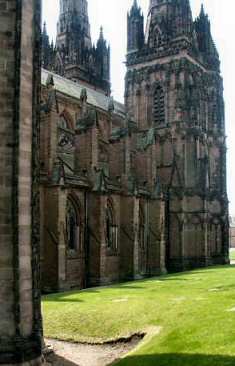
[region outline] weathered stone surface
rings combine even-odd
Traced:
[[[226,188],[226,154],[223,89],[219,66],[219,58],[212,38],[208,20],[203,11],[195,22],[192,18],[189,2],[166,1],[157,3],[153,0],[149,13],[147,30],[144,38],[142,11],[135,1],[128,17],[128,42],[125,107],[97,90],[93,91],[97,81],[90,79],[85,88],[82,82],[75,83],[43,70],[41,149],[41,187],[42,253],[43,283],[46,290],[57,290],[103,284],[163,273],[167,270],[183,270],[188,268],[228,262],[228,204]],[[74,53],[68,49],[69,66]],[[63,33],[59,33],[58,43],[63,44]],[[76,218],[71,215],[71,204],[76,212]],[[65,3],[61,1],[63,11]],[[74,240],[71,247],[71,235]]]
[[[192,18],[189,2],[169,2],[159,3],[152,1],[147,23],[147,31],[144,44],[134,43],[143,26],[141,19],[141,12],[135,2],[132,8],[129,19],[129,43],[127,59],[128,69],[126,79],[126,107],[137,121],[138,128],[145,130],[150,127],[155,129],[155,156],[153,155],[157,170],[157,178],[166,203],[166,246],[167,266],[169,270],[182,269],[215,263],[228,263],[228,202],[226,190],[226,153],[223,90],[219,58],[212,38],[209,21],[203,10],[194,22]],[[143,164],[142,155],[140,166],[142,172],[146,170],[148,160]],[[196,34],[197,40],[196,44],[192,34]],[[135,49],[129,48],[135,44]]]
[[[60,3],[60,14],[57,29],[56,45],[50,44],[45,23],[42,35],[42,64],[44,68],[55,71],[56,73],[74,81],[82,82],[85,86],[88,84],[106,95],[110,95],[110,49],[105,40],[103,34],[103,29],[100,30],[100,36],[95,47],[92,43],[88,13],[88,0],[82,0],[74,2],[73,0],[62,0]]]
[[[39,238],[33,235],[33,227],[38,225],[31,209],[36,207],[34,186],[36,182],[35,167],[35,159],[36,139],[38,122],[36,108],[38,101],[38,90],[40,80],[34,77],[34,72],[38,74],[39,68],[40,4],[38,0],[24,0],[20,2],[14,0],[0,1],[0,97],[1,103],[0,124],[1,176],[0,185],[1,197],[0,220],[0,315],[0,364],[41,365],[41,327],[38,255],[39,247]]]

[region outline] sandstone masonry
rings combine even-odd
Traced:
[[[44,290],[51,291],[104,284],[159,274],[167,271],[178,271],[203,266],[228,263],[228,202],[226,188],[226,147],[223,92],[219,56],[212,38],[209,20],[203,9],[196,20],[192,19],[189,0],[151,0],[145,33],[142,12],[135,0],[128,16],[127,69],[125,91],[125,105],[115,102],[106,90],[93,82],[94,70],[88,62],[81,71],[81,60],[88,52],[90,41],[87,2],[82,0],[75,3],[71,1],[61,1],[61,6],[56,48],[66,56],[59,72],[57,58],[52,59],[45,26],[43,32],[43,64],[48,70],[42,70],[43,82],[41,120],[41,196],[42,277]],[[78,29],[84,29],[80,36],[84,41],[77,43],[73,41]],[[99,42],[105,60],[105,44],[102,32]],[[102,70],[107,70],[104,64]]]
[[[37,168],[38,156],[38,119],[36,111],[38,100],[40,82],[39,78],[40,20],[40,1],[27,0],[18,1],[0,1],[0,146],[1,155],[0,164],[0,305],[0,364],[7,365],[41,365],[41,322],[39,276],[39,221],[36,217],[38,197],[38,173]]]

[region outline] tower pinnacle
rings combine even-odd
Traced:
[[[100,29],[100,37],[96,49],[92,44],[89,19],[88,14],[88,0],[60,0],[60,13],[59,20],[57,24],[57,34],[56,45],[57,55],[53,69],[58,73],[63,76],[74,81],[84,82],[94,88],[99,89],[107,94],[110,94],[110,81],[109,77],[110,71],[110,51],[107,47],[103,34],[103,28]]]
[[[100,29],[100,34],[99,38],[100,40],[104,40],[103,30],[103,26],[101,26]]]
[[[90,31],[90,27],[88,13],[88,5],[87,0],[60,0],[60,14],[59,21],[57,25],[57,47],[65,46],[65,33],[69,32],[72,34],[80,34],[80,38],[82,36],[85,47],[90,48],[92,47]]]
[[[144,44],[144,18],[140,7],[138,7],[137,0],[134,0],[132,7],[128,15],[128,52],[132,52],[142,48]]]
[[[203,5],[202,4],[200,13],[198,19],[197,17],[194,23],[197,38],[198,46],[199,50],[202,56],[205,63],[209,66],[213,68],[219,70],[220,66],[219,56],[211,34],[211,26],[210,21],[208,16],[205,12]]]
[[[147,43],[152,47],[161,47],[164,42],[172,38],[177,37],[184,35],[190,36],[193,26],[193,22],[190,4],[188,0],[160,0],[150,0],[148,17],[147,22],[146,33],[145,38]]]

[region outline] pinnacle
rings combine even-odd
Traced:
[[[205,13],[204,6],[202,3],[201,6],[200,16],[205,16]]]
[[[134,0],[133,5],[134,8],[138,8],[137,0]]]
[[[47,34],[47,28],[46,23],[44,20],[43,27],[43,34]]]
[[[101,26],[100,29],[100,34],[99,39],[103,40],[104,39],[103,30],[103,26]]]
[[[138,5],[138,1],[136,0],[134,0],[131,8],[131,13],[134,14],[138,14],[140,10],[140,7]]]

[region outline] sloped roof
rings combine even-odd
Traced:
[[[46,82],[48,77],[48,75],[52,75],[54,80],[54,86],[56,90],[66,95],[74,98],[80,100],[81,91],[85,88],[87,92],[87,101],[89,104],[107,111],[109,106],[110,101],[110,97],[105,96],[105,95],[82,84],[78,82],[74,82],[56,74],[52,72],[42,69],[41,79],[42,81],[42,85],[46,86]],[[114,113],[124,116],[125,112],[124,105],[118,102],[114,101]]]

